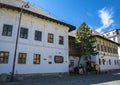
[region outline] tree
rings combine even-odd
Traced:
[[[89,27],[84,21],[78,29],[76,33],[76,50],[78,51],[75,51],[80,53],[76,53],[79,58],[78,62],[78,66],[79,66],[82,55],[83,56],[87,58],[89,57],[90,59],[91,55],[97,55],[97,51],[95,51],[96,46],[95,45],[96,40],[95,39],[95,38],[90,36],[92,36],[92,31],[90,27]]]

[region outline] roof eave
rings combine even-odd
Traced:
[[[113,41],[102,36],[98,35],[93,35],[90,37],[99,37],[103,39],[107,40],[118,45],[119,47],[120,45],[120,44]]]
[[[23,9],[23,12],[37,17],[47,20],[58,23],[59,24],[66,26],[70,28],[69,31],[69,32],[75,30],[77,28],[74,26],[61,21],[48,17],[37,13],[33,12],[29,10]],[[19,12],[21,11],[21,8],[13,6],[6,4],[0,3],[0,8],[5,8],[15,10]]]

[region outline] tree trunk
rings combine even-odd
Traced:
[[[81,57],[79,57],[78,62],[78,68],[80,64]]]

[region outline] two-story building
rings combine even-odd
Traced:
[[[93,36],[96,40],[96,49],[98,53],[97,55],[92,57],[92,60],[98,64],[100,68],[101,71],[108,70],[119,69],[120,68],[119,65],[118,61],[119,62],[118,48],[120,45],[120,44],[108,39],[109,38],[102,37],[104,36],[97,35],[93,35]]]
[[[114,30],[113,30],[103,33],[103,36],[111,40],[120,44],[120,29],[116,29]],[[120,58],[120,47],[118,47],[118,48],[119,60]]]
[[[26,3],[21,0],[0,0],[0,74],[3,73],[7,73],[11,72],[13,67],[16,41],[17,35],[18,35],[19,35],[18,40],[16,52],[15,69],[14,67],[15,74],[25,74],[44,73],[51,73],[68,72],[69,69],[68,64],[69,66],[68,47],[68,32],[74,30],[75,28],[75,26],[71,25],[61,21],[54,18],[50,15],[39,9],[30,4],[29,3],[29,8],[25,8],[22,6]],[[21,8],[23,7],[21,18],[21,24],[19,24],[20,18]],[[17,34],[18,29],[18,25],[20,25],[20,32]]]

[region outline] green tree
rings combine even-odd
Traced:
[[[76,50],[77,53],[76,53],[79,58],[78,63],[78,67],[80,63],[80,61],[82,56],[86,57],[88,60],[88,56],[90,58],[91,55],[96,55],[97,53],[97,51],[95,51],[96,46],[95,45],[96,40],[95,39],[95,38],[90,36],[92,36],[92,31],[90,27],[89,27],[84,21],[78,29],[76,33],[76,48],[77,52]]]

